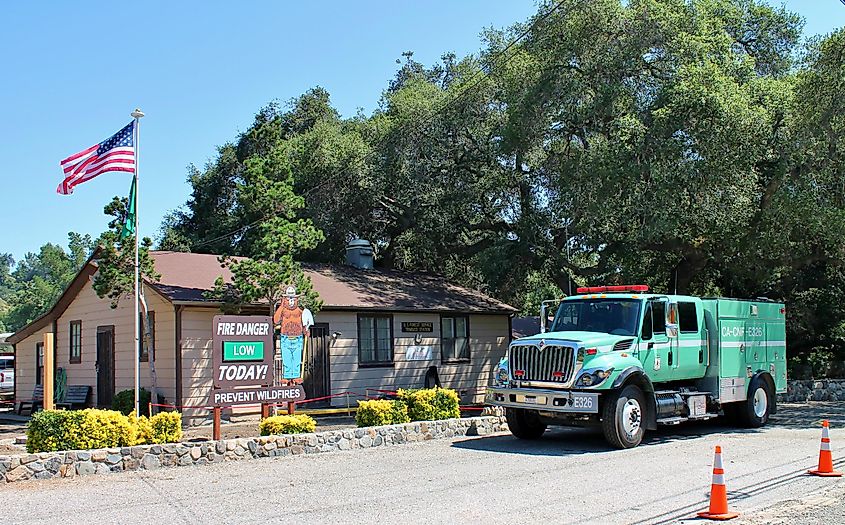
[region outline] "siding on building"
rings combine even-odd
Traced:
[[[394,345],[394,367],[358,367],[358,317],[356,313],[340,312],[320,312],[315,321],[329,324],[329,332],[341,332],[337,339],[329,343],[332,394],[349,391],[364,393],[366,389],[392,390],[398,388],[423,387],[426,372],[430,366],[436,366],[442,386],[458,390],[464,403],[483,402],[483,390],[488,385],[494,367],[505,353],[509,340],[507,315],[469,315],[470,362],[452,363],[443,363],[441,358],[440,333],[440,314],[393,313]],[[431,322],[435,331],[423,334],[419,345],[432,346],[432,359],[425,361],[412,361],[405,358],[408,346],[417,345],[414,333],[402,333],[401,322]],[[337,406],[346,403],[341,397],[332,403]]]
[[[96,338],[98,326],[114,325],[115,343],[114,375],[115,381],[115,393],[134,388],[134,361],[135,357],[134,324],[134,308],[131,299],[122,299],[114,310],[110,306],[110,300],[98,298],[89,281],[57,320],[56,349],[56,366],[66,370],[68,385],[90,385],[92,389],[91,405],[97,406]],[[155,312],[156,371],[158,388],[169,403],[175,399],[175,349],[174,342],[175,320],[173,306],[147,287],[146,297],[149,308]],[[35,384],[36,343],[41,342],[45,331],[52,331],[52,323],[44,327],[41,332],[31,335],[16,345],[17,352],[16,395],[17,399],[29,399]],[[70,363],[70,321],[82,321],[82,342],[81,363]],[[151,385],[148,362],[142,362],[140,372],[141,386],[149,389]]]
[[[484,390],[489,383],[493,369],[505,353],[509,340],[508,315],[469,315],[470,361],[463,363],[442,363],[440,343],[440,314],[393,313],[394,339],[394,365],[390,367],[358,367],[358,316],[357,312],[323,311],[315,315],[315,322],[329,324],[329,333],[338,332],[342,333],[334,340],[329,339],[330,387],[331,393],[354,392],[364,395],[367,389],[393,390],[397,388],[423,387],[428,367],[436,365],[442,386],[458,390],[463,403],[479,403],[483,401]],[[213,316],[218,313],[215,309],[187,307],[182,313],[183,406],[201,406],[206,405],[212,384],[211,328]],[[423,333],[420,345],[433,346],[432,360],[412,361],[405,359],[408,346],[415,345],[415,334],[401,332],[401,322],[432,322],[433,333]],[[209,413],[206,409],[185,409],[186,418],[206,419]],[[332,406],[345,406],[346,397],[339,397],[332,401]],[[237,413],[256,412],[258,408],[247,408]]]

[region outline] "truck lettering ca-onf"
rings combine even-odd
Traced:
[[[785,305],[765,299],[748,300],[655,294],[644,285],[578,288],[578,295],[542,303],[541,333],[513,341],[494,373],[494,385],[487,390],[487,404],[504,407],[511,432],[521,439],[539,439],[548,426],[600,426],[608,443],[619,448],[636,447],[646,431],[691,420],[704,420],[724,415],[746,427],[762,427],[776,410],[776,394],[786,391]]]

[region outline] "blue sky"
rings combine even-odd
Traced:
[[[479,50],[479,34],[484,27],[504,27],[527,18],[537,10],[533,0],[427,0],[361,0],[357,2],[331,0],[320,2],[197,2],[9,2],[0,7],[4,24],[0,39],[4,78],[0,85],[0,178],[3,190],[0,205],[0,249],[19,258],[49,241],[65,245],[68,230],[97,235],[107,227],[102,208],[113,196],[128,194],[130,179],[125,173],[106,174],[78,187],[72,196],[57,196],[54,189],[61,179],[58,161],[110,136],[130,120],[129,113],[136,106],[147,112],[141,126],[139,203],[142,235],[156,235],[164,213],[185,203],[190,189],[185,182],[188,164],[202,165],[215,154],[215,148],[248,127],[256,111],[271,100],[288,100],[319,84],[330,91],[334,105],[346,116],[373,110],[403,51],[413,50],[416,59],[430,65],[448,50],[462,56]],[[788,0],[786,6],[807,18],[806,35],[826,33],[845,24],[845,6],[838,0]]]

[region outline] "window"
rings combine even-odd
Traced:
[[[640,314],[641,301],[637,299],[579,299],[563,301],[558,309],[555,320],[552,326],[552,331],[585,331],[605,333],[616,335],[633,336],[637,331],[637,324]]]
[[[359,366],[393,366],[393,332],[391,315],[358,315],[358,334]]]
[[[446,362],[453,361],[467,361],[470,359],[469,346],[469,321],[468,316],[443,316],[441,319],[441,341],[442,361]]]
[[[652,308],[650,303],[646,308],[646,310],[643,321],[642,330],[642,340],[651,340],[653,336],[653,331]]]
[[[653,310],[652,314],[653,320],[653,334],[665,334],[666,328],[666,301],[654,301],[651,303]]]
[[[39,342],[40,343],[36,343],[36,370],[35,385],[41,385],[43,376],[44,360],[44,354],[43,343]]]
[[[696,307],[695,303],[689,302],[679,302],[678,306],[679,310],[679,324],[680,332],[685,333],[697,333],[699,330]]]
[[[139,358],[141,362],[148,362],[149,358],[149,349],[153,348],[153,361],[155,361],[155,311],[149,311],[150,329],[149,340],[147,340],[148,335],[146,330],[145,317],[143,313],[139,312],[139,324],[141,332],[141,336],[139,340]]]
[[[78,320],[76,321],[71,321],[69,325],[69,363],[81,363],[82,345],[82,322]]]

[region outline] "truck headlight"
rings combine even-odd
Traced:
[[[575,387],[586,387],[597,386],[604,382],[612,373],[614,369],[612,367],[607,369],[597,369],[595,368],[583,370],[575,382]]]
[[[507,358],[503,358],[499,363],[494,373],[494,380],[497,386],[507,386],[509,381],[509,376],[508,363]]]

